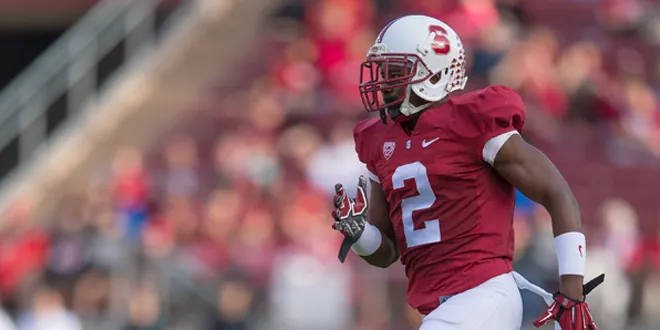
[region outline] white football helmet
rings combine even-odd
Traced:
[[[427,102],[440,101],[452,92],[464,89],[467,81],[465,52],[461,40],[455,31],[442,21],[424,15],[410,15],[393,20],[382,29],[375,43],[368,51],[366,61],[362,64],[359,87],[363,103],[367,111],[381,111],[398,106],[401,114],[408,117],[428,107],[431,103],[417,106],[410,104],[411,91]],[[385,90],[390,90],[398,87],[405,87],[405,95],[394,101],[384,101],[379,93]],[[393,77],[387,72],[392,65],[404,66],[404,74]]]

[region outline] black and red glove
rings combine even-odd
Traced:
[[[332,228],[342,233],[344,237],[338,256],[339,260],[343,263],[346,258],[351,246],[360,238],[365,228],[366,222],[366,213],[368,205],[366,193],[367,189],[367,178],[360,175],[357,190],[357,194],[355,199],[351,199],[347,194],[344,188],[341,184],[336,184],[335,189],[336,193],[333,199],[334,207],[332,215],[335,221],[332,226]]]
[[[592,316],[586,301],[580,301],[572,299],[560,293],[555,293],[553,296],[554,302],[548,308],[544,314],[532,323],[539,328],[552,321],[557,321],[562,330],[597,330],[597,326]],[[583,290],[585,298],[587,294],[604,281],[604,274],[597,277],[584,285]]]
[[[587,304],[585,301],[579,301],[569,298],[562,294],[555,294],[553,303],[544,314],[532,323],[538,328],[554,320],[558,322],[562,330],[597,330],[597,328]]]

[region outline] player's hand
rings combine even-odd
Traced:
[[[366,194],[367,186],[367,178],[360,175],[357,190],[357,194],[355,199],[349,198],[344,187],[340,184],[336,184],[335,189],[336,193],[333,200],[334,204],[334,208],[332,215],[335,221],[332,227],[344,235],[351,245],[358,240],[362,234],[364,230],[366,222],[366,213],[368,205]]]
[[[564,294],[558,292],[553,295],[553,301],[545,313],[533,323],[536,327],[540,327],[554,320],[558,323],[562,330],[597,330],[597,328],[585,299],[589,293],[603,282],[605,278],[605,274],[601,274],[583,285],[581,290],[582,294],[582,299],[577,300],[568,297]],[[565,279],[570,280],[570,278]]]
[[[583,300],[577,300],[569,298],[559,292],[554,295],[554,301],[543,315],[536,320],[533,324],[538,328],[554,320],[558,322],[562,330],[597,330],[595,322],[593,319],[587,303]]]

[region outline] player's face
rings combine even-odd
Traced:
[[[387,64],[382,67],[380,71],[384,82],[383,81],[384,88],[382,91],[382,95],[384,103],[394,103],[405,97],[407,85],[400,84],[401,79],[410,74],[410,68],[399,64]]]
[[[366,111],[379,111],[396,107],[404,101],[408,85],[422,80],[426,78],[423,78],[413,81],[416,74],[416,68],[421,61],[416,55],[396,54],[385,56],[371,56],[362,64],[360,80],[360,91]]]

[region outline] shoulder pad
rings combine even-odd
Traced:
[[[361,162],[370,167],[373,159],[373,150],[368,146],[374,144],[377,137],[377,132],[382,124],[379,118],[369,118],[360,121],[355,125],[353,133],[355,142],[356,151]]]
[[[522,99],[516,91],[508,87],[495,85],[460,97],[456,104],[464,117],[473,124],[479,134],[497,136],[495,135],[516,129],[521,134],[523,128],[526,115],[525,108]]]

